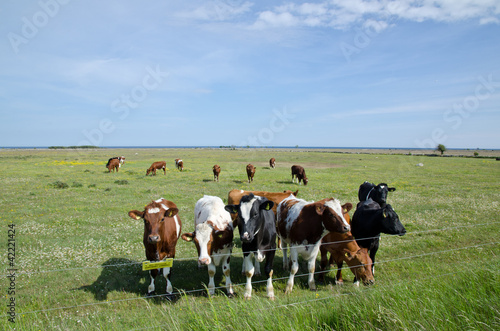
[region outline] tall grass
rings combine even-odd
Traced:
[[[0,319],[2,329],[38,330],[99,329],[122,330],[144,329],[215,330],[283,330],[454,329],[488,330],[500,329],[499,234],[500,168],[495,159],[449,158],[399,155],[364,155],[295,150],[149,149],[100,150],[0,150],[1,221],[3,232],[0,236],[3,261],[7,261],[7,225],[16,225],[16,324],[8,322],[6,312]],[[333,196],[344,202],[357,203],[357,188],[365,180],[377,183],[382,181],[398,188],[388,197],[409,232],[403,237],[383,236],[377,260],[374,286],[357,288],[349,282],[353,277],[349,270],[344,270],[345,286],[333,286],[334,271],[330,271],[316,292],[309,292],[305,276],[297,277],[293,292],[286,297],[283,292],[288,274],[281,266],[281,252],[277,253],[274,264],[276,302],[267,300],[263,277],[255,277],[254,294],[250,302],[242,299],[244,278],[241,274],[242,253],[237,239],[231,266],[231,277],[236,286],[237,298],[227,299],[222,290],[212,297],[207,296],[205,286],[208,280],[206,269],[198,269],[194,245],[179,240],[171,283],[180,293],[175,301],[169,302],[163,296],[145,298],[149,277],[137,264],[145,258],[142,243],[143,224],[126,216],[129,210],[140,209],[150,201],[163,197],[176,203],[183,223],[183,232],[193,231],[193,211],[196,201],[205,194],[216,195],[227,201],[227,193],[232,189],[280,191],[287,189],[299,190],[299,198],[315,200]],[[292,184],[290,170],[292,163],[305,166],[309,182],[307,186]],[[108,157],[126,155],[126,162],[118,173],[108,173],[105,167]],[[146,170],[154,161],[167,160],[167,174],[145,177]],[[246,182],[245,165],[253,163],[257,168],[254,183]],[[217,163],[222,169],[219,183],[213,183],[212,166]],[[183,158],[185,165],[183,173],[175,169],[174,158]],[[165,281],[157,279],[157,293],[165,293]],[[219,268],[215,281],[220,287],[225,283]],[[269,169],[269,157],[276,157],[277,169]],[[1,289],[8,289],[9,281],[3,276],[0,283]],[[4,304],[9,298],[7,290],[3,290]],[[298,274],[307,274],[306,268],[302,267]]]

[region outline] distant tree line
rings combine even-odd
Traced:
[[[79,146],[50,146],[47,148],[52,149],[96,149],[101,148],[101,147],[90,145],[83,145]]]

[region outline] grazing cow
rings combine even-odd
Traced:
[[[272,281],[273,270],[272,268],[276,247],[276,237],[275,216],[272,210],[274,203],[265,198],[250,194],[242,197],[238,205],[230,204],[224,206],[228,212],[238,215],[238,225],[244,258],[244,267],[246,279],[244,298],[251,299],[252,288],[251,279],[254,274],[255,268],[252,262],[252,258],[255,258],[255,264],[257,265],[265,259],[266,261],[264,270],[267,277],[267,295],[269,299],[274,300],[274,291]]]
[[[351,231],[356,240],[357,243],[360,247],[368,250],[372,262],[371,267],[372,273],[374,273],[375,256],[379,246],[380,238],[380,234],[383,233],[402,236],[406,233],[406,231],[398,216],[390,204],[387,204],[382,207],[376,202],[371,199],[357,203],[357,208],[353,216],[351,224]]]
[[[125,157],[121,156],[119,157],[114,157],[109,159],[106,165],[106,167],[108,170],[108,172],[111,172],[111,170],[118,172],[118,170],[125,161]]]
[[[286,246],[290,245],[290,257],[291,261],[290,276],[286,288],[285,293],[291,293],[294,282],[294,277],[299,268],[298,259],[299,253],[308,263],[308,268],[309,274],[308,283],[310,290],[316,290],[314,279],[315,264],[322,238],[330,232],[346,233],[350,230],[350,226],[343,217],[342,209],[339,200],[333,198],[325,199],[315,202],[310,202],[290,196],[282,201],[277,208],[277,233],[284,244],[283,251],[284,268],[288,268],[288,261],[286,255]]]
[[[175,163],[178,170],[183,171],[183,161],[180,159],[175,159]]]
[[[146,176],[152,173],[152,175],[156,175],[156,170],[160,170],[163,169],[165,176],[166,174],[166,162],[164,161],[157,161],[159,162],[155,162],[147,169]]]
[[[355,285],[359,286],[359,280],[363,281],[366,286],[374,283],[373,275],[370,268],[371,260],[366,249],[360,249],[350,231],[343,234],[331,232],[322,238],[322,243],[320,247],[321,261],[320,263],[321,271],[318,276],[319,281],[324,281],[324,274],[328,265],[336,264],[338,269],[336,276],[335,283],[339,285],[343,285],[342,272],[343,261],[345,261],[355,276]],[[350,217],[348,213],[352,208],[352,203],[347,203],[342,206],[343,217],[350,224]],[[327,256],[330,252],[330,257],[329,262]]]
[[[302,180],[305,186],[306,184],[307,186],[308,180],[306,176],[305,171],[303,167],[298,165],[292,165],[291,169],[292,175],[292,183],[294,183],[294,176],[295,178],[296,176],[299,186]]]
[[[256,169],[252,164],[248,164],[246,167],[246,170],[249,184],[251,182],[253,182],[253,179]]]
[[[230,258],[233,246],[233,223],[229,214],[225,209],[223,201],[218,197],[205,195],[204,197],[198,200],[195,206],[195,231],[191,233],[185,233],[181,235],[182,239],[189,242],[194,240],[198,253],[198,266],[208,266],[209,281],[208,288],[210,296],[215,293],[215,287],[214,278],[216,271],[216,267],[222,263],[222,267],[226,280],[226,290],[228,296],[233,296],[233,291],[230,276]]]
[[[178,215],[178,209],[175,203],[162,198],[153,201],[145,207],[144,211],[132,210],[127,213],[130,217],[137,220],[144,219],[144,229],[143,242],[145,249],[146,258],[150,261],[161,261],[167,258],[175,258],[175,247],[181,232],[181,221]],[[166,291],[168,295],[172,295],[173,289],[170,279],[171,275],[171,267],[166,267],[161,269],[156,269],[150,270],[151,283],[148,287],[147,295],[153,295],[155,290],[155,279],[159,272],[162,272],[167,282]]]
[[[269,162],[270,166],[270,167],[274,169],[276,165],[276,161],[275,158],[271,158]]]
[[[380,183],[376,186],[372,183],[366,181],[360,185],[358,192],[358,197],[360,202],[365,201],[371,198],[374,202],[377,202],[382,208],[386,203],[388,192],[392,192],[397,189],[393,187],[388,187],[387,183]]]
[[[221,170],[220,166],[216,164],[216,165],[213,166],[214,181],[219,181],[219,175],[221,171]]]

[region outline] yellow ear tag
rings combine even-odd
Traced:
[[[135,220],[140,220],[142,218],[139,216],[134,217],[137,219]]]
[[[346,257],[348,257],[348,253],[346,251],[345,256]]]
[[[164,261],[163,261],[156,262],[144,261],[142,265],[142,269],[143,271],[147,270],[158,269],[168,267],[172,267],[173,265],[173,258],[169,258]]]
[[[270,207],[268,203],[266,206],[266,210],[270,210]]]

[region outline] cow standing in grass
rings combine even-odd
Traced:
[[[310,202],[290,196],[282,201],[277,208],[277,232],[283,244],[283,257],[284,269],[288,268],[288,262],[286,249],[288,244],[290,247],[290,258],[291,262],[290,275],[286,288],[285,293],[291,293],[294,283],[294,277],[299,268],[298,259],[299,254],[307,261],[309,274],[308,283],[310,290],[316,290],[314,279],[315,264],[322,238],[330,232],[346,233],[350,230],[350,226],[343,217],[342,209],[339,200],[333,198],[325,199],[315,202]]]
[[[183,171],[183,161],[180,159],[175,159],[175,163],[178,170]]]
[[[276,165],[276,161],[275,158],[271,158],[269,162],[271,168],[274,169]]]
[[[189,242],[194,241],[198,252],[198,266],[208,266],[209,281],[208,290],[210,295],[215,294],[215,285],[214,278],[216,271],[216,267],[222,263],[222,269],[226,279],[226,289],[228,296],[233,296],[233,291],[230,276],[230,259],[233,246],[233,223],[229,213],[225,209],[223,201],[218,197],[205,195],[204,197],[198,200],[195,206],[194,216],[195,224],[195,231],[191,233],[186,233],[182,234],[182,239]]]
[[[159,162],[155,162],[147,169],[146,176],[152,173],[152,175],[156,175],[156,171],[158,170],[162,170],[164,171],[164,175],[166,175],[166,162],[164,161],[157,161]]]
[[[219,175],[221,171],[221,170],[220,166],[216,164],[216,165],[213,166],[214,181],[220,182],[219,181]]]
[[[292,177],[292,183],[294,183],[295,176],[297,179],[297,181],[300,186],[301,181],[303,181],[304,185],[307,185],[308,181],[308,178],[306,177],[305,170],[302,166],[296,165],[292,165],[291,169]]]
[[[129,211],[128,215],[132,218],[137,220],[144,219],[144,225],[143,242],[146,258],[150,261],[161,261],[170,258],[175,258],[175,250],[177,242],[181,232],[182,223],[178,215],[178,209],[175,203],[161,198],[148,204],[143,211],[133,210]],[[173,293],[173,288],[171,282],[171,267],[167,267],[160,269],[156,269],[150,270],[151,283],[148,287],[148,295],[155,295],[155,279],[160,271],[167,281],[166,291],[169,296]]]
[[[256,169],[252,164],[248,164],[246,167],[246,170],[249,184],[251,181],[252,183],[255,173]]]
[[[243,263],[247,281],[246,281],[244,299],[250,299],[252,294],[252,285],[251,280],[255,272],[255,268],[251,258],[255,258],[255,264],[262,262],[265,258],[266,262],[264,268],[267,279],[267,296],[274,301],[274,291],[272,281],[273,270],[272,268],[276,247],[276,239],[275,216],[272,210],[274,203],[264,198],[250,194],[242,197],[238,205],[229,204],[224,207],[230,213],[238,215],[238,226],[244,259]]]
[[[106,165],[106,167],[108,170],[108,172],[111,172],[111,170],[118,172],[118,170],[124,162],[125,161],[125,157],[121,156],[122,157],[114,157],[109,159]]]

